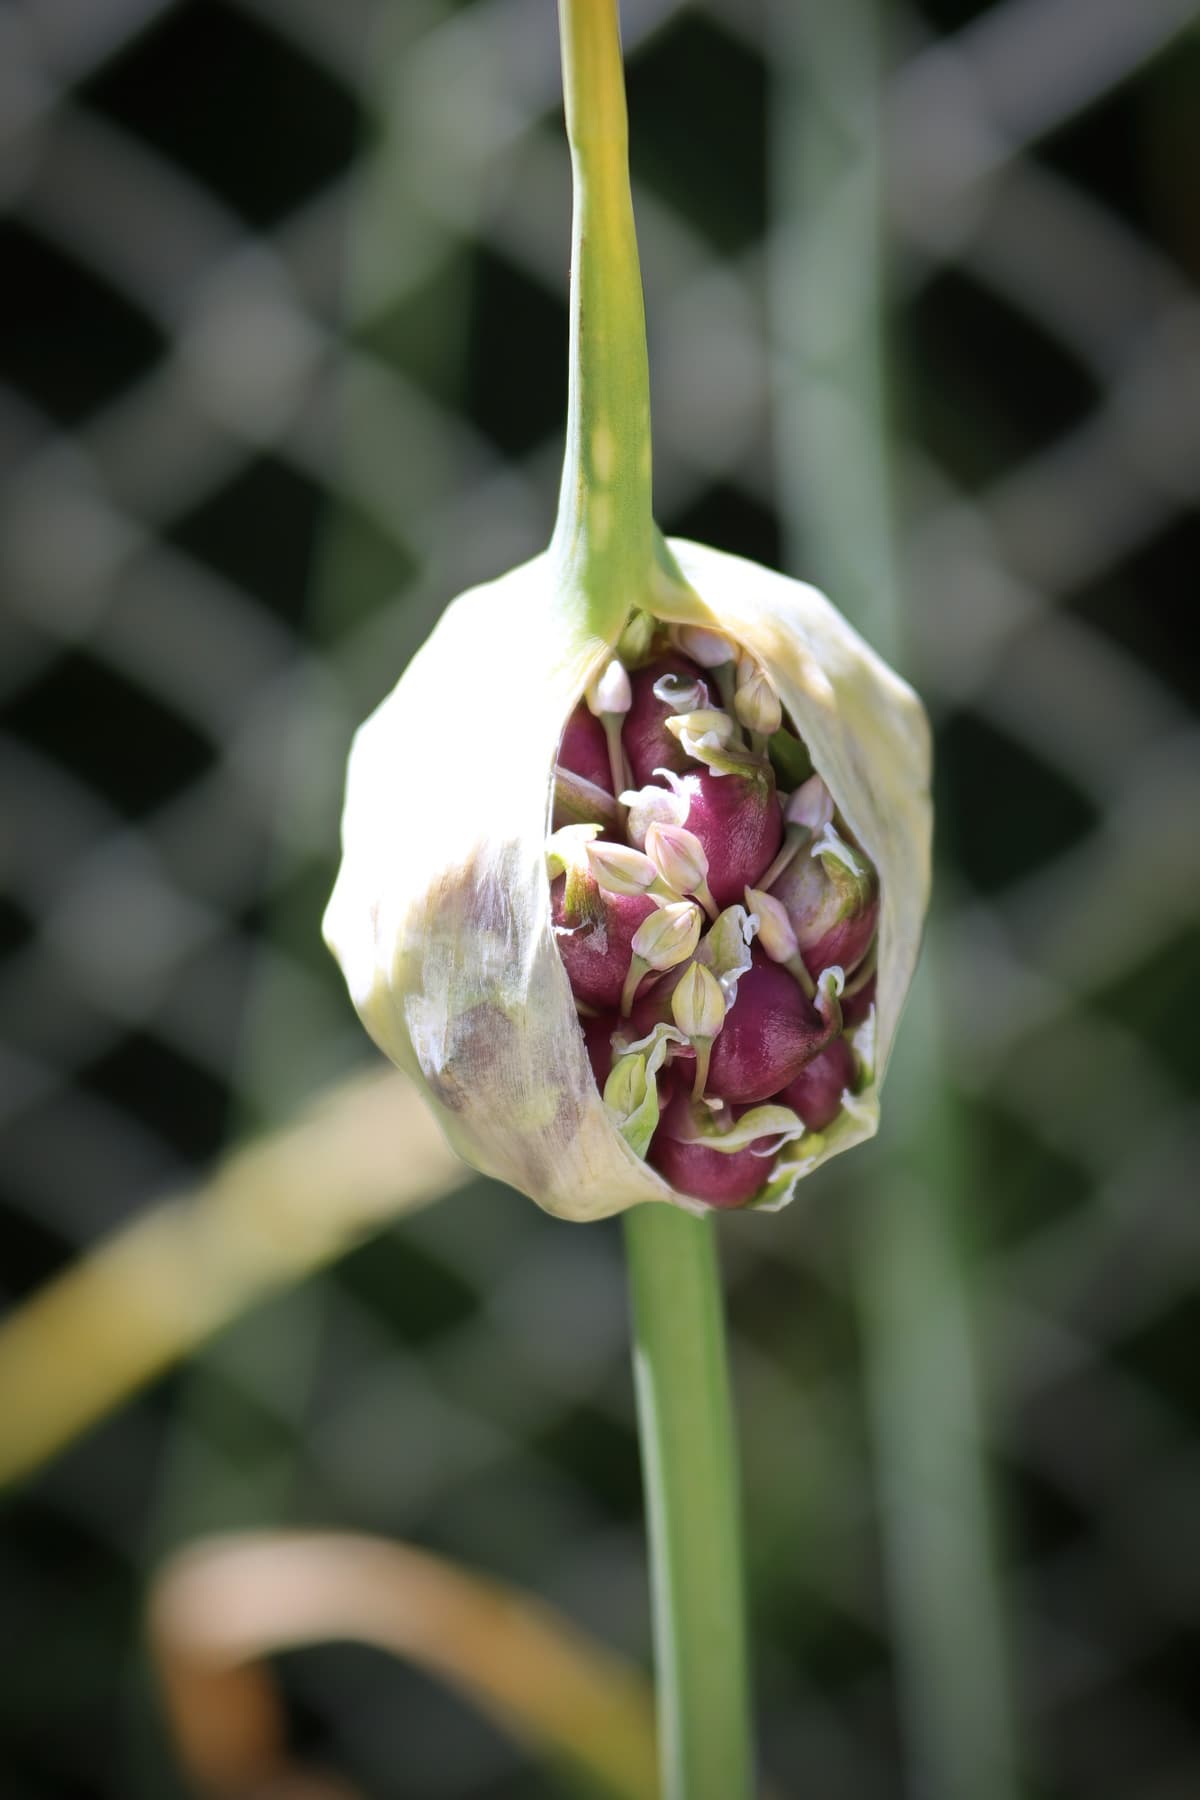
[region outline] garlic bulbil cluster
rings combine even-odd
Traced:
[[[793,1183],[787,1147],[824,1133],[854,1102],[873,1066],[879,888],[876,869],[838,811],[768,673],[753,654],[720,631],[649,620],[626,634],[633,657],[610,659],[566,724],[556,757],[552,836],[546,845],[554,934],[576,1004],[593,1073],[613,1122],[631,1148],[683,1195],[722,1209],[773,1196]]]
[[[421,1085],[460,1154],[562,1216],[592,1219],[655,1199],[694,1209],[783,1205],[804,1175],[876,1130],[880,1086],[918,949],[929,871],[928,732],[919,701],[816,590],[704,546],[672,541],[647,588],[606,643],[555,602],[553,561],[545,556],[456,601],[393,693],[360,731],[351,756],[343,828],[344,860],[325,925],[359,1011],[377,1043]]]

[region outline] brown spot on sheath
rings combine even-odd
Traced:
[[[554,1188],[563,1146],[571,1144],[581,1128],[581,1098],[556,1070],[549,1078],[553,1090],[542,1075],[534,1092],[523,1039],[528,1027],[523,1020],[515,1020],[490,1001],[467,1008],[446,1030],[446,1054],[439,1068],[424,1070],[433,1095],[449,1110],[471,1119],[472,1124],[492,1138],[502,1159],[505,1179],[534,1194],[545,1194]],[[538,1120],[535,1128],[521,1122],[532,1115]]]
[[[480,1002],[448,1022],[444,1036],[444,1054],[436,1066],[426,1066],[423,1072],[437,1099],[450,1110],[462,1111],[498,1086],[497,1077],[506,1064],[512,1066],[518,1054],[516,1040],[519,1028],[500,1007],[490,1002]]]
[[[435,1100],[448,1111],[457,1112],[464,1111],[469,1102],[469,1094],[453,1069],[447,1067],[437,1072],[427,1069],[423,1071],[430,1090]]]

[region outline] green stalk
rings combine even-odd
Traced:
[[[734,1438],[714,1227],[666,1206],[643,1206],[626,1216],[626,1238],[634,1314],[635,1366],[651,1564],[663,1800],[746,1800],[751,1791],[747,1664]],[[597,637],[613,644],[631,608],[647,599],[659,557],[652,512],[649,382],[643,299],[629,180],[627,120],[617,0],[559,0],[564,95],[574,192],[568,416],[559,512],[551,548],[561,603]]]
[[[874,1440],[885,1561],[908,1750],[908,1790],[931,1800],[1014,1800],[1020,1790],[1002,1593],[993,1544],[971,1315],[970,1269],[959,1241],[961,1211],[973,1195],[939,1032],[938,983],[941,940],[935,916],[889,1078],[889,1169],[860,1208],[855,1267]],[[781,458],[795,557],[884,653],[899,661],[903,617],[891,516],[884,347],[880,10],[873,0],[810,0],[806,7],[773,9],[772,66],[778,73],[774,158],[779,177],[773,317],[787,375],[780,392]]]
[[[627,116],[616,0],[559,0],[564,97],[574,194],[570,312],[569,386],[565,454],[558,515],[551,546],[561,596],[581,610],[592,633],[614,643],[631,607],[647,596],[654,566],[649,381],[643,297],[629,181]]]
[[[736,1454],[714,1225],[666,1206],[635,1207],[624,1219],[633,1308],[635,1371],[649,1535],[663,1800],[745,1800],[752,1792],[749,1693]]]

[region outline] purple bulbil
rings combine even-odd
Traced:
[[[648,1160],[673,1187],[718,1209],[741,1207],[758,1192],[770,1175],[771,1159],[756,1155],[751,1148],[726,1154],[708,1149],[699,1144],[683,1141],[674,1134],[688,1117],[689,1107],[686,1090],[680,1090],[665,1108],[650,1147]]]
[[[865,1022],[876,997],[877,978],[873,974],[868,981],[855,993],[842,999],[841,1007],[844,1026],[849,1030]]]
[[[674,709],[654,695],[654,683],[666,676],[675,676],[683,683],[702,681],[701,670],[688,658],[678,653],[657,658],[631,675],[632,704],[623,724],[622,739],[636,787],[655,782],[657,768],[667,768],[681,773],[690,763],[679,741],[666,729],[665,720],[674,715]]]
[[[609,753],[605,731],[599,719],[592,715],[582,701],[573,711],[564,729],[557,751],[557,761],[559,765],[611,794],[612,788]]]
[[[623,1022],[616,1013],[605,1013],[595,1017],[580,1020],[587,1052],[597,1086],[602,1094],[611,1071],[614,1059],[612,1035]]]
[[[772,894],[785,906],[805,964],[815,980],[825,968],[838,964],[849,975],[867,953],[878,926],[879,895],[872,878],[856,879],[848,873],[834,880],[821,859],[802,849],[771,887]]]
[[[841,1111],[843,1090],[853,1085],[855,1073],[854,1056],[845,1039],[839,1036],[831,1041],[812,1058],[776,1097],[777,1103],[793,1110],[810,1131],[823,1131]]]
[[[803,1067],[829,1040],[830,1030],[789,971],[769,961],[755,947],[752,966],[738,981],[736,998],[713,1045],[706,1093],[742,1105],[769,1100],[798,1074]]]
[[[603,891],[587,875],[573,878],[570,903],[567,896],[567,877],[561,874],[551,885],[552,922],[555,928],[557,947],[575,997],[588,1005],[611,1010],[618,1006],[632,955],[632,938],[643,921],[654,909],[654,903],[643,896],[624,896]]]
[[[770,765],[763,763],[757,775],[717,774],[706,768],[693,767],[682,783],[690,801],[685,827],[698,838],[709,860],[708,885],[719,909],[743,902],[745,887],[755,886],[776,855],[782,839],[782,822]]]

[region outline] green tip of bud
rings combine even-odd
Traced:
[[[627,667],[640,665],[649,656],[658,622],[652,615],[638,608],[633,612],[622,633],[617,645],[618,655]]]
[[[647,1090],[646,1064],[643,1057],[626,1055],[616,1061],[606,1082],[603,1094],[605,1104],[624,1119],[635,1112],[644,1104]]]
[[[550,835],[546,842],[545,850],[548,872],[551,879],[567,870],[578,869],[588,864],[588,850],[592,840],[599,836],[603,826],[596,823],[577,823],[561,827]]]
[[[782,707],[774,688],[762,667],[750,657],[742,656],[738,665],[734,710],[739,721],[747,730],[767,738],[780,728],[782,721]]]

